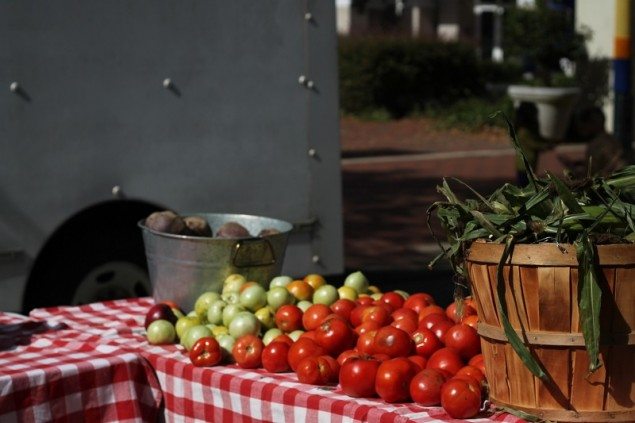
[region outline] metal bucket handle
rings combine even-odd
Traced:
[[[234,247],[234,252],[232,258],[232,263],[235,268],[243,268],[272,265],[276,263],[275,253],[269,240],[261,238],[249,238],[237,241]]]

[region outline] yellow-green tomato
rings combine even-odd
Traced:
[[[199,296],[195,302],[194,306],[194,310],[197,315],[202,316],[206,316],[209,308],[211,304],[220,299],[220,294],[213,292],[205,292]]]
[[[254,313],[255,317],[259,320],[262,326],[266,329],[272,329],[275,325],[275,319],[274,321],[275,312],[271,306],[266,306],[261,308]]]
[[[152,322],[148,327],[146,333],[147,339],[149,343],[154,345],[171,344],[175,342],[176,338],[176,331],[174,326],[167,320],[160,319]]]
[[[176,335],[181,339],[182,339],[186,331],[192,327],[201,324],[201,320],[198,316],[194,315],[195,316],[185,316],[178,319],[175,325]]]
[[[337,289],[333,286],[329,284],[320,286],[314,293],[313,296],[313,304],[324,304],[329,306],[339,299],[339,295]]]

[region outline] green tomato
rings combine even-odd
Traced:
[[[339,295],[337,289],[333,286],[329,284],[326,284],[321,286],[314,292],[313,297],[313,304],[324,304],[329,306],[339,299]]]
[[[283,305],[287,304],[291,304],[294,302],[294,298],[292,294],[284,287],[272,287],[267,293],[267,304],[272,307],[274,311]]]
[[[352,273],[347,276],[344,282],[344,286],[348,286],[356,290],[359,294],[366,293],[368,290],[369,283],[366,277],[360,270],[356,272]]]
[[[255,311],[263,307],[267,304],[267,294],[264,288],[258,284],[254,284],[243,289],[243,290],[240,294],[239,303],[248,310]]]
[[[149,343],[155,345],[167,344],[171,344],[175,342],[176,336],[176,331],[174,326],[168,320],[159,319],[152,322],[148,327],[146,332],[146,336]]]
[[[273,278],[270,282],[269,288],[270,290],[275,287],[285,287],[294,280],[291,277],[287,276],[278,276]]]
[[[195,302],[194,306],[194,310],[197,315],[202,316],[206,316],[209,308],[211,304],[220,299],[220,294],[213,292],[205,292],[199,296]]]

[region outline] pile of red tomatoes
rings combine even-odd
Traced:
[[[480,340],[475,328],[477,320],[475,307],[470,299],[454,302],[446,308],[438,306],[428,293],[416,293],[407,298],[396,292],[388,292],[374,300],[370,297],[361,297],[356,300],[340,299],[331,305],[313,304],[305,312],[278,316],[276,320],[278,327],[302,328],[306,331],[294,342],[287,334],[280,335],[265,346],[259,336],[247,335],[237,339],[232,351],[236,363],[243,368],[263,368],[270,372],[296,372],[299,382],[318,385],[339,384],[342,392],[352,397],[379,398],[391,403],[412,401],[425,406],[441,405],[452,418],[471,418],[480,411],[485,382],[483,357],[480,353]]]

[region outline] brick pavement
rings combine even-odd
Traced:
[[[484,144],[485,148],[464,148],[475,143],[471,141],[457,141],[457,134],[450,134],[442,149],[433,150],[424,148],[414,149],[399,148],[399,139],[393,140],[393,147],[401,154],[377,155],[387,152],[383,149],[368,149],[366,156],[358,144],[355,148],[355,154],[350,154],[344,135],[342,147],[344,156],[342,165],[345,253],[345,262],[347,269],[362,269],[384,275],[387,279],[398,278],[400,274],[408,274],[410,279],[449,279],[448,269],[442,266],[440,274],[427,274],[426,264],[438,251],[426,223],[426,211],[430,204],[443,198],[436,192],[436,186],[442,182],[443,177],[458,177],[483,195],[487,195],[504,183],[515,181],[515,168],[513,150],[507,145],[490,141]],[[560,175],[564,167],[560,159],[582,159],[584,152],[582,145],[563,145],[541,156],[538,172],[548,170]],[[471,193],[465,188],[457,184],[456,192],[465,198]],[[434,225],[435,233],[441,233],[438,225]]]

